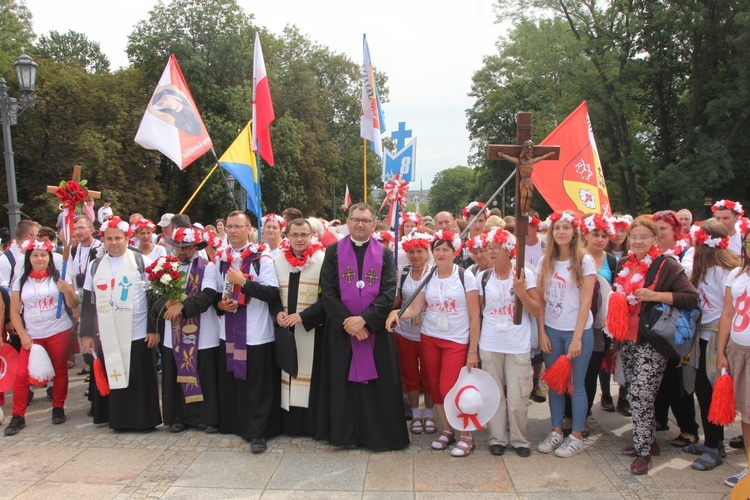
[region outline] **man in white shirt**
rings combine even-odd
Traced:
[[[23,269],[23,263],[24,255],[21,250],[20,245],[24,240],[36,239],[39,231],[40,225],[34,221],[28,220],[22,220],[17,225],[15,229],[15,240],[6,252],[0,255],[0,286],[10,288],[13,280],[19,277]]]
[[[103,206],[98,209],[97,217],[99,224],[103,224],[107,219],[107,217],[113,217],[113,211],[111,205],[112,200],[109,198],[103,198]]]
[[[742,238],[739,232],[737,231],[736,226],[740,218],[744,213],[742,205],[738,202],[723,199],[718,201],[712,206],[712,210],[717,221],[723,224],[727,229],[730,239],[729,250],[742,257]]]

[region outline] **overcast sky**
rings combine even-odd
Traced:
[[[470,149],[465,111],[473,105],[469,96],[472,74],[481,68],[483,56],[494,53],[496,41],[504,28],[495,23],[491,0],[469,0],[459,3],[442,0],[381,0],[377,2],[363,2],[352,0],[272,0],[262,1],[238,0],[239,5],[254,16],[254,23],[278,35],[287,24],[295,25],[313,40],[349,57],[358,64],[362,64],[362,34],[366,32],[373,65],[387,74],[390,102],[384,105],[387,138],[402,120],[418,139],[416,158],[416,179],[422,179],[426,190],[437,171],[459,165],[466,165]],[[53,30],[64,32],[73,29],[100,43],[114,70],[128,64],[125,52],[128,36],[137,22],[148,18],[148,12],[158,3],[153,0],[104,1],[100,0],[25,0],[33,16],[35,34],[40,35]],[[410,186],[417,190],[419,181]]]

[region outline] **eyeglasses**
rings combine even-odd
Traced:
[[[248,224],[243,224],[245,225],[227,225],[224,227],[228,230],[239,230],[245,227],[248,227]]]
[[[750,240],[743,240],[742,245],[745,249],[750,250]]]
[[[634,235],[630,234],[629,239],[632,241],[646,241],[650,239],[656,237],[653,235]]]
[[[374,221],[371,219],[351,218],[347,219],[355,225],[361,224],[368,225],[372,223]]]
[[[291,233],[293,234],[288,234],[288,238],[291,240],[304,239],[310,236],[313,233]]]

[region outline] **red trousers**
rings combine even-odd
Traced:
[[[425,395],[431,395],[430,385],[425,372],[423,356],[421,346],[421,342],[410,340],[397,333],[395,333],[400,371],[403,387],[405,392],[416,391],[420,390],[420,382],[422,390]]]
[[[52,393],[53,397],[52,404],[53,408],[63,408],[67,396],[68,386],[68,374],[67,361],[72,330],[67,330],[43,339],[33,339],[34,344],[40,345],[47,351],[55,372],[53,389]],[[12,415],[24,417],[27,405],[29,391],[28,370],[29,350],[21,348],[19,355],[15,380],[13,390],[13,402]]]
[[[434,403],[443,405],[445,396],[456,383],[461,369],[466,363],[468,344],[461,344],[451,341],[429,336],[422,333],[421,338],[421,344],[424,362],[424,366],[432,393]]]

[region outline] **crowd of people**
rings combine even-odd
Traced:
[[[602,410],[632,416],[633,444],[621,452],[632,457],[631,474],[647,474],[660,451],[655,432],[668,429],[670,408],[681,432],[670,444],[696,456],[691,468],[705,472],[721,465],[726,454],[723,428],[707,420],[714,382],[723,368],[734,377],[736,405],[742,416],[742,434],[728,444],[743,449],[750,440],[750,381],[746,365],[750,359],[750,225],[739,202],[722,200],[713,205],[713,218],[695,222],[687,209],[636,216],[553,212],[544,223],[533,210],[517,240],[515,220],[474,201],[457,217],[446,211],[431,217],[409,212],[401,213],[396,234],[365,202],[351,206],[345,223],[304,217],[297,208],[264,216],[256,229],[245,212],[235,211],[205,227],[182,214],[164,214],[156,223],[135,213],[126,221],[113,214],[109,199],[93,221],[93,207],[76,217],[65,267],[56,231],[24,219],[0,257],[0,283],[7,293],[4,340],[20,350],[10,421],[3,433],[11,437],[25,427],[25,411],[33,396],[29,383],[29,349],[37,344],[47,351],[55,373],[49,384],[53,424],[64,424],[69,368],[80,348],[87,364],[102,372],[89,377],[92,422],[118,430],[149,430],[163,424],[176,434],[189,428],[242,436],[255,454],[267,450],[267,440],[279,434],[308,435],[336,446],[395,451],[409,446],[410,435],[435,434],[431,447],[464,458],[475,449],[473,430],[488,427],[490,454],[501,457],[509,449],[522,458],[533,453],[527,434],[529,404],[549,401],[551,431],[535,450],[567,459],[583,451],[598,385]],[[690,356],[673,360],[644,336],[641,318],[659,303],[702,314]],[[464,377],[479,368],[492,378],[503,394],[497,412],[482,411],[481,399],[470,412]],[[571,377],[566,391],[545,390],[541,374],[563,358],[570,361]],[[178,280],[183,288],[177,297],[158,295],[150,284]],[[619,386],[616,403],[610,390],[612,376]],[[732,486],[747,473],[747,469],[725,481]],[[517,262],[516,252],[523,245],[525,262]],[[696,421],[696,395],[701,425]]]

